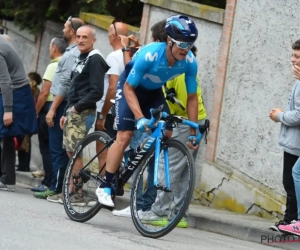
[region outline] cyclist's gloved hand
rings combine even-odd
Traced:
[[[148,127],[147,126],[150,120],[143,117],[144,118],[140,118],[137,122],[137,130],[141,131],[139,132],[144,132],[148,130]]]
[[[196,149],[198,147],[198,143],[196,141],[196,136],[194,135],[190,135],[188,138],[188,147],[191,148]]]

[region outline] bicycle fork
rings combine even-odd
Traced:
[[[160,185],[158,183],[158,173],[160,157],[161,145],[162,138],[158,137],[156,140],[155,151],[154,171],[154,187],[155,185],[156,189],[161,190],[165,192],[171,192],[170,185],[169,163],[169,160],[168,155],[169,157],[168,151],[168,147],[164,147],[163,150],[164,164],[165,178],[165,182],[166,186]]]

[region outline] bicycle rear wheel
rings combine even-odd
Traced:
[[[170,185],[170,191],[163,189],[158,189],[150,211],[142,211],[141,208],[143,205],[143,199],[142,195],[146,192],[147,181],[147,175],[145,170],[149,167],[148,172],[148,177],[154,173],[153,164],[148,164],[154,156],[154,148],[149,151],[137,170],[138,172],[132,186],[130,199],[131,213],[134,225],[143,236],[153,238],[158,238],[167,234],[177,226],[182,227],[186,227],[182,224],[187,223],[186,218],[182,218],[185,216],[192,197],[195,183],[195,169],[193,157],[186,145],[179,141],[174,139],[167,139],[161,143],[161,151],[159,159],[158,180],[158,186],[166,186],[166,174],[164,168],[165,164],[164,151],[168,150]],[[152,182],[148,184],[154,185],[151,177],[148,181]]]
[[[109,147],[112,143],[111,139],[105,132],[97,131],[88,135],[79,143],[74,152],[72,157],[69,162],[65,174],[63,186],[63,202],[65,211],[71,220],[78,222],[84,222],[90,219],[97,214],[97,212],[101,209],[101,205],[98,201],[95,191],[97,187],[101,184],[101,180],[100,173],[101,169],[105,167],[105,161],[101,160],[101,156]],[[102,143],[103,151],[96,149],[96,144],[100,142]],[[101,151],[98,155],[97,153]]]

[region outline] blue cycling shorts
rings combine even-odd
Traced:
[[[123,92],[123,87],[126,81],[127,77],[125,69],[121,75],[120,75],[118,84],[117,86],[115,104],[116,117],[117,131],[134,131],[136,122],[134,115],[128,105]],[[151,119],[150,109],[159,107],[162,103],[164,106],[163,111],[170,113],[169,108],[166,102],[163,92],[161,88],[154,90],[148,90],[138,86],[135,90],[136,95],[142,112],[146,119]],[[172,124],[167,123],[166,126],[168,130],[172,130]]]

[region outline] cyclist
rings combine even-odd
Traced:
[[[197,63],[195,58],[190,50],[198,36],[198,32],[194,22],[189,17],[181,15],[170,16],[166,21],[165,31],[168,35],[167,42],[156,42],[145,46],[140,49],[126,66],[119,79],[116,94],[116,120],[118,132],[116,140],[108,151],[104,181],[96,190],[96,194],[100,203],[110,207],[115,207],[111,197],[111,182],[115,173],[118,168],[123,156],[123,152],[129,144],[135,127],[135,120],[137,120],[137,129],[147,131],[147,123],[149,122],[150,114],[149,110],[164,103],[164,111],[169,112],[162,90],[164,83],[184,73],[185,73],[186,90],[188,94],[187,103],[187,109],[188,117],[192,122],[197,122],[198,110],[197,85],[196,77],[197,73]],[[191,148],[197,148],[198,145],[194,145],[196,138],[196,130],[191,127],[188,145]]]

